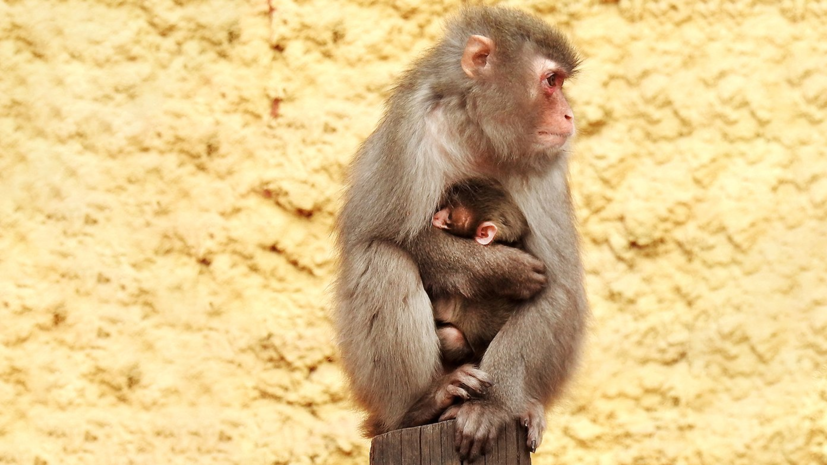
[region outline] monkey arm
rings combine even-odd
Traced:
[[[503,393],[493,388],[490,395],[508,405],[508,409],[518,411],[526,407],[522,404],[533,399],[546,405],[557,397],[576,366],[579,358],[580,344],[585,328],[583,314],[587,312],[582,287],[576,286],[570,287],[565,283],[554,282],[535,299],[524,304],[514,312],[490,345],[480,365],[483,370],[494,373],[496,385],[502,384]]]
[[[533,229],[526,239],[526,250],[549,266],[554,266],[555,279],[532,300],[518,304],[511,316],[490,344],[480,363],[480,368],[494,377],[494,384],[489,390],[486,398],[463,403],[453,413],[457,419],[456,442],[460,452],[472,457],[488,448],[507,422],[523,416],[537,402],[544,406],[549,405],[561,392],[577,363],[588,309],[582,277],[582,267],[579,254],[577,232],[573,221],[571,201],[569,196],[565,165],[561,163],[544,176],[532,179],[529,184],[512,188]],[[532,440],[540,441],[539,428],[536,424]]]
[[[521,206],[535,229],[525,242],[526,250],[555,270],[555,279],[534,299],[523,304],[514,313],[491,344],[481,363],[483,370],[493,369],[500,377],[510,379],[517,392],[522,392],[527,401],[534,399],[546,406],[559,395],[577,364],[588,311],[579,246],[568,182],[565,158],[545,175],[532,180],[523,194]],[[521,411],[526,405],[518,405]]]
[[[491,374],[494,382],[484,398],[472,399],[449,409],[442,419],[453,418],[457,420],[455,442],[461,457],[473,459],[491,448],[497,437],[507,423],[518,418],[525,421],[527,412],[536,412],[537,404],[548,405],[559,396],[577,364],[582,336],[585,327],[584,316],[587,311],[585,297],[579,284],[571,282],[555,282],[534,299],[519,306],[491,343],[480,364],[480,369]],[[528,447],[533,450],[541,442],[544,425],[542,417],[534,418],[528,416]]]
[[[518,249],[497,244],[482,246],[471,240],[454,236],[432,227],[428,227],[415,237],[407,247],[417,264],[424,284],[428,289],[439,293],[459,295],[469,299],[477,299],[490,296],[493,291],[501,296],[523,300],[532,297],[546,286],[545,265],[531,255]]]

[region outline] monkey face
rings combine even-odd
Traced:
[[[560,149],[574,133],[574,117],[573,112],[562,91],[563,84],[567,76],[564,69],[552,60],[542,58],[536,60],[534,68],[539,81],[536,101],[540,109],[540,114],[537,132],[537,143],[541,146],[553,149]]]
[[[473,92],[468,94],[468,108],[488,141],[491,152],[501,166],[543,166],[543,160],[548,160],[565,150],[575,130],[573,113],[562,90],[564,81],[575,72],[579,60],[563,36],[541,24],[525,24],[531,32],[533,42],[524,48],[513,48],[510,41],[498,36],[497,31],[489,30],[492,36],[473,35],[468,39],[461,61],[462,69],[474,82]],[[525,155],[518,158],[513,156],[516,152]]]
[[[434,214],[432,221],[433,226],[445,230],[454,235],[462,237],[473,237],[476,231],[476,219],[473,211],[462,204],[457,206],[448,206],[441,209]]]

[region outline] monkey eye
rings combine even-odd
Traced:
[[[557,83],[557,75],[556,73],[552,73],[546,78],[546,82],[550,87],[554,87]]]

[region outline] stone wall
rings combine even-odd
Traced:
[[[395,77],[439,36],[444,15],[456,10],[461,1],[369,0],[124,1],[112,0],[4,0],[0,8],[0,464],[366,464],[368,441],[358,436],[359,415],[348,400],[328,319],[333,262],[331,233],[346,164],[376,123]],[[586,59],[579,77],[566,85],[580,124],[571,178],[581,227],[592,318],[585,361],[567,396],[549,414],[549,429],[534,464],[827,464],[827,0],[504,1],[537,13],[569,34]]]

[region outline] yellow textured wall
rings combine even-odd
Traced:
[[[250,464],[365,463],[368,443],[356,433],[359,416],[348,402],[327,317],[333,258],[331,231],[345,166],[377,121],[393,79],[440,34],[443,15],[456,9],[460,1],[370,0],[124,1],[110,0],[0,0],[0,464]],[[510,1],[538,13],[570,34],[586,59],[580,78],[566,85],[581,128],[572,169],[593,318],[584,364],[567,397],[554,409],[536,464],[827,464],[827,16],[827,0],[646,1]]]

